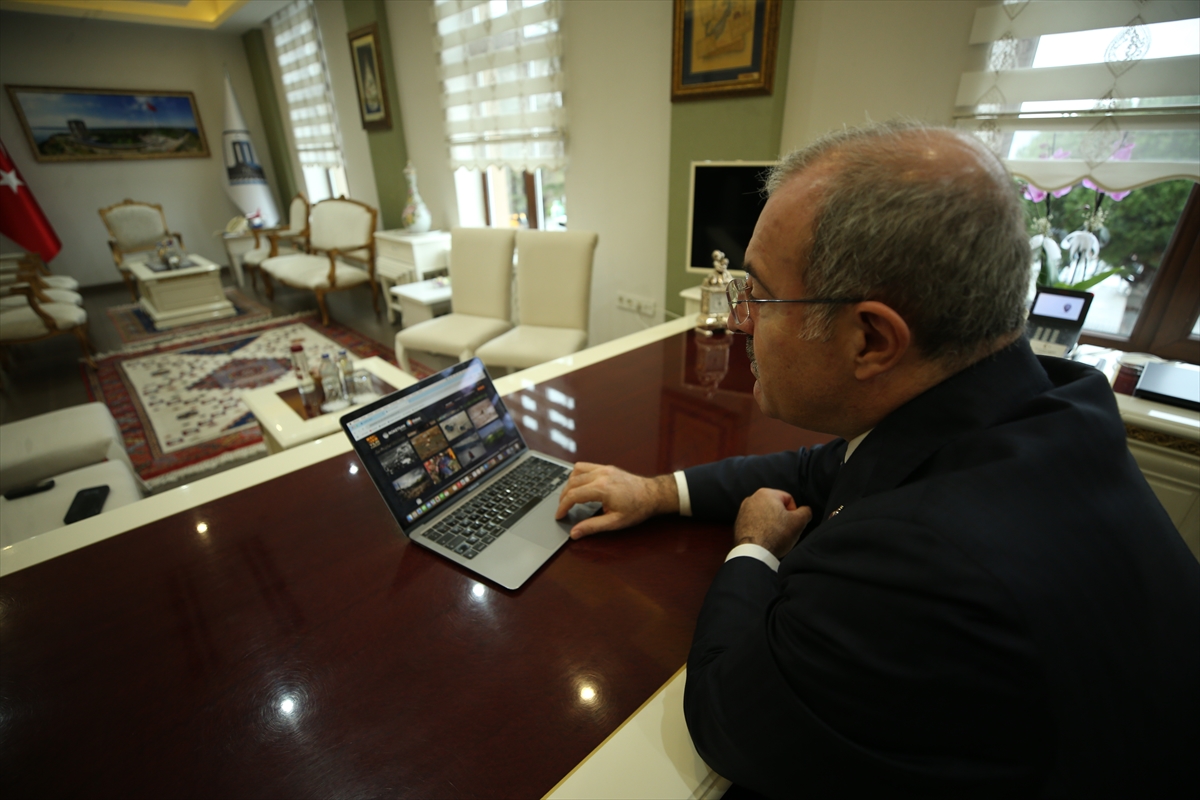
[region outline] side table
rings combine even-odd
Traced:
[[[226,296],[221,285],[219,265],[199,255],[189,254],[188,258],[195,266],[157,272],[140,262],[131,262],[130,269],[138,281],[140,298],[139,303],[158,329],[163,330],[199,322],[235,316],[236,309]]]
[[[389,323],[395,320],[395,311],[402,309],[391,293],[391,288],[397,284],[423,280],[435,273],[448,268],[451,237],[448,232],[438,231],[423,233],[408,233],[401,229],[376,232],[376,271],[384,293]]]
[[[314,416],[298,413],[296,404],[298,396],[297,383],[294,375],[289,374],[269,386],[247,392],[242,395],[242,400],[258,420],[268,451],[273,454],[340,431],[340,419],[350,408]],[[387,393],[416,383],[416,379],[377,356],[354,362],[355,368],[365,370],[378,378],[377,389]]]
[[[451,287],[449,278],[434,278],[434,279],[394,286],[390,289],[389,308],[396,307],[401,311],[402,328],[406,328],[418,323],[449,313],[451,309]]]

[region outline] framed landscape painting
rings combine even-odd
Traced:
[[[191,92],[165,91],[137,91],[5,85],[36,161],[44,162],[132,159],[191,158],[209,157],[210,153],[194,97]]]
[[[752,95],[770,95],[772,91],[781,11],[780,0],[674,0],[674,20],[671,100],[678,101]]]

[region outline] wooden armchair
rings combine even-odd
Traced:
[[[304,193],[298,193],[290,202],[288,224],[273,228],[251,229],[255,241],[254,248],[242,256],[242,266],[249,275],[253,287],[257,292],[257,274],[263,262],[269,258],[299,254],[308,252],[309,222],[310,205]]]
[[[291,287],[313,291],[316,295],[324,325],[330,323],[325,298],[327,293],[369,283],[372,291],[372,305],[378,315],[378,285],[375,275],[376,252],[374,238],[377,210],[363,203],[343,197],[321,201],[312,207],[309,224],[309,252],[268,258],[261,265],[268,298],[274,297],[273,278]],[[366,269],[351,263],[347,259],[366,265]]]
[[[164,212],[161,205],[127,199],[122,202],[99,210],[100,215],[110,235],[109,244],[114,262],[135,301],[137,297],[136,283],[129,268],[129,263],[143,261],[151,256],[159,243],[166,238],[174,238],[183,247],[182,234],[168,230]]]
[[[0,287],[0,298],[24,297],[24,304],[17,307],[0,309],[0,350],[7,358],[7,348],[12,345],[32,343],[63,334],[71,334],[78,340],[88,364],[95,367],[87,331],[87,314],[84,309],[72,303],[54,302],[44,303],[37,298],[39,293],[28,283],[14,283]]]

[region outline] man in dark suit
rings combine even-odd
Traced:
[[[735,544],[705,599],[688,662],[685,713],[695,746],[709,765],[744,789],[772,796],[861,796],[868,790],[921,796],[1175,794],[1200,790],[1200,569],[1131,458],[1111,390],[1097,371],[1064,360],[1035,358],[1021,334],[1031,266],[1024,219],[1011,178],[1000,161],[970,136],[907,124],[840,132],[784,159],[767,183],[770,196],[754,232],[730,325],[748,336],[757,401],[767,415],[842,438],[811,450],[732,459],[653,479],[581,462],[563,491],[560,517],[577,502],[602,501],[605,513],[574,526],[573,537],[634,525],[656,513],[678,512],[733,523]]]

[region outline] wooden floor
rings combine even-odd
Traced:
[[[10,347],[7,362],[0,364],[0,425],[51,411],[89,402],[80,363],[81,349],[73,336],[59,336],[39,343]],[[332,320],[352,328],[390,348],[394,345],[394,335],[400,328],[400,318],[394,324],[388,323],[381,296],[378,317],[372,310],[369,289],[364,288],[332,293],[326,297]],[[100,353],[120,350],[123,344],[106,311],[111,306],[131,303],[130,294],[123,283],[83,288],[84,306],[88,313],[89,331],[94,351]],[[248,283],[241,291],[247,296],[269,306],[274,317],[317,308],[314,293],[276,285],[274,301],[267,301],[260,282],[257,295]],[[230,286],[237,286],[231,276],[223,273],[223,282]]]

